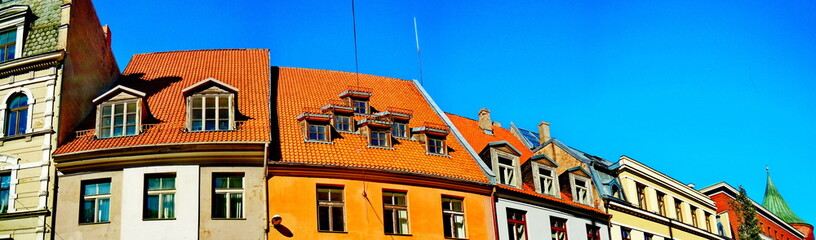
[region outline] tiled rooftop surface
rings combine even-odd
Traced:
[[[370,99],[370,106],[379,111],[383,111],[390,107],[412,110],[412,117],[407,125],[411,128],[418,128],[427,123],[444,125],[444,121],[433,109],[412,81],[354,73],[334,71],[283,67],[279,72],[277,106],[281,147],[281,162],[365,168],[433,175],[442,177],[488,183],[487,179],[476,161],[451,134],[447,136],[450,157],[426,154],[425,146],[418,141],[405,139],[395,139],[393,149],[369,148],[365,136],[354,133],[339,133],[340,137],[333,136],[332,144],[306,142],[296,117],[307,108],[319,108],[339,99],[338,95],[353,86],[370,88],[373,94]]]
[[[525,147],[519,139],[512,135],[509,129],[494,126],[492,127],[493,135],[486,134],[479,126],[477,120],[472,119],[448,113],[445,113],[448,117],[462,135],[475,151],[481,152],[488,143],[499,141],[506,141],[518,150],[522,152],[520,159],[520,164],[525,163],[533,154],[530,150]],[[521,189],[509,186],[498,184],[499,188],[557,202],[600,213],[605,214],[604,212],[596,208],[571,201],[571,196],[562,192],[560,198],[544,195],[536,192],[534,186],[523,182]]]
[[[134,55],[117,84],[147,93],[144,100],[148,116],[143,116],[144,124],[155,123],[139,135],[97,139],[91,131],[65,143],[57,149],[56,154],[120,147],[173,143],[202,142],[231,142],[242,141],[265,142],[270,140],[269,103],[269,78],[270,70],[268,49],[232,49],[228,50],[202,50],[150,53]],[[211,77],[230,85],[238,89],[237,98],[236,120],[243,122],[235,131],[226,131],[184,132],[186,119],[186,105],[182,90],[203,80]],[[93,128],[96,115],[90,115],[81,126],[85,128]]]

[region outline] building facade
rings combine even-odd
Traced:
[[[739,217],[731,204],[740,192],[725,182],[722,182],[703,188],[699,191],[709,196],[715,203],[717,207],[717,214],[720,221],[724,221],[731,224],[718,224],[718,234],[734,239],[740,239],[738,232],[739,224]],[[805,235],[790,224],[786,222],[755,201],[751,200],[756,210],[756,216],[761,226],[762,239],[771,240],[805,240]]]
[[[490,174],[451,132],[451,125],[443,113],[417,82],[355,73],[295,68],[278,68],[273,87],[278,90],[273,102],[277,110],[275,135],[280,138],[272,142],[269,170],[269,218],[280,220],[269,234],[269,239],[280,239],[290,236],[303,239],[495,239],[494,220],[491,195]]]
[[[90,99],[106,88],[119,72],[110,47],[110,32],[108,28],[101,26],[90,0],[15,0],[0,3],[0,98],[0,171],[0,239],[52,239],[53,229],[55,172],[51,156],[59,141],[63,141],[66,135],[59,133],[64,129],[73,129],[91,110]]]
[[[610,216],[604,213],[598,194],[585,165],[575,159],[561,158],[554,159],[545,155],[536,155],[508,130],[492,120],[488,109],[481,109],[476,120],[448,113],[448,117],[453,123],[456,129],[496,176],[494,199],[498,238],[502,240],[550,239],[557,240],[609,240],[608,220]]]
[[[265,159],[270,138],[269,84],[270,74],[268,49],[236,49],[232,50],[202,50],[138,54],[133,57],[114,87],[90,100],[97,111],[86,118],[74,136],[59,147],[54,156],[59,179],[56,219],[56,234],[62,239],[266,239]]]

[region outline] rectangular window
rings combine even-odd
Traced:
[[[586,225],[587,235],[587,240],[600,240],[600,228],[595,226],[590,225]]]
[[[354,109],[354,112],[358,114],[368,114],[368,104],[366,101],[356,100],[352,100]]]
[[[388,135],[386,131],[373,131],[372,129],[371,134],[370,144],[371,146],[390,147],[389,142]]]
[[[110,210],[110,187],[111,183],[109,178],[101,180],[83,181],[82,184],[82,198],[80,216],[80,223],[92,223],[109,222]]]
[[[386,234],[409,234],[409,225],[407,200],[405,192],[392,192],[384,191],[383,194],[384,229]]]
[[[621,236],[622,240],[631,240],[631,229],[621,228]]]
[[[515,185],[515,170],[514,163],[513,159],[506,158],[499,156],[498,159],[498,174],[500,178],[500,184],[509,185]]]
[[[4,213],[8,212],[10,197],[10,189],[11,177],[10,173],[6,172],[7,173],[0,173],[0,213]]]
[[[705,224],[706,229],[708,232],[712,232],[711,223],[711,214],[707,213],[705,215]]]
[[[651,240],[653,239],[653,235],[648,233],[644,233],[644,240]]]
[[[526,219],[526,212],[518,210],[507,208],[507,219],[508,233],[509,239],[514,240],[527,240]]]
[[[119,102],[101,105],[99,136],[101,138],[137,135],[137,120],[138,112],[137,101],[129,101],[127,102]]]
[[[556,195],[555,188],[555,184],[553,174],[553,170],[539,166],[538,169],[538,177],[539,177],[538,181],[540,188],[542,194],[549,195]]]
[[[442,202],[444,235],[448,238],[465,238],[465,225],[464,220],[463,199],[459,198],[443,197]]]
[[[550,218],[551,228],[551,234],[552,240],[567,240],[567,238],[566,219],[552,217]]]
[[[307,140],[322,141],[327,141],[326,126],[324,125],[318,125],[308,124]]]
[[[399,122],[394,122],[392,126],[392,135],[395,137],[403,138],[407,138],[407,127],[405,123]]]
[[[657,198],[659,213],[662,216],[667,216],[666,206],[665,201],[665,194],[661,192],[657,192],[656,197],[657,195]]]
[[[174,210],[175,202],[174,198],[176,190],[175,185],[175,174],[157,174],[153,175],[146,175],[145,181],[146,189],[145,203],[143,215],[144,219],[175,219]]]
[[[212,218],[244,218],[243,209],[243,179],[244,175],[241,173],[217,173],[213,175],[213,189]]]
[[[325,186],[317,186],[318,228],[319,231],[336,232],[345,232],[345,211],[344,204],[343,187]]]
[[[681,222],[683,222],[682,204],[682,201],[675,199],[675,205],[676,219]]]
[[[232,130],[230,124],[230,94],[209,94],[207,95],[195,95],[190,97],[192,104],[190,111],[192,115],[191,118],[191,131],[204,131],[227,130]]]
[[[0,34],[0,62],[11,60],[15,58],[16,45],[16,41],[17,37],[16,34],[16,30],[13,30],[1,33]]]
[[[446,154],[444,140],[442,139],[428,137],[428,153],[439,154]]]
[[[351,117],[349,116],[335,116],[335,128],[339,131],[349,132],[353,131],[351,121]]]
[[[691,215],[691,221],[693,226],[698,227],[699,227],[698,224],[697,212],[697,208],[692,206],[690,209]]]
[[[575,178],[574,181],[575,192],[574,201],[580,203],[589,205],[590,204],[589,188],[588,181]]]
[[[645,185],[639,184],[637,184],[636,189],[638,197],[638,203],[640,208],[645,210],[649,210],[647,208],[647,202],[645,190]]]

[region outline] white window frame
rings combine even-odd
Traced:
[[[408,203],[407,192],[391,191],[383,191],[383,199],[384,218],[389,218],[393,224],[392,228],[394,232],[385,232],[385,234],[394,235],[410,235],[410,220],[408,216]],[[404,215],[405,223],[404,222],[405,227],[404,232],[401,226],[401,214]],[[400,205],[397,199],[401,197],[403,199],[404,205]],[[385,215],[386,210],[391,210],[391,215]],[[390,203],[385,201],[386,196],[391,198]]]
[[[592,197],[592,188],[591,179],[571,173],[570,176],[570,181],[572,188],[572,196],[574,202],[586,205],[592,205],[593,198]],[[582,187],[586,192],[585,199],[580,199],[579,191]],[[579,188],[576,181],[583,181],[585,185]]]
[[[10,31],[8,30],[16,29],[16,33],[15,54],[14,59],[18,59],[22,57],[23,49],[24,44],[25,46],[25,32],[26,14],[22,14],[22,15],[16,18],[0,21],[0,32]],[[25,7],[25,11],[30,11],[26,5]],[[12,9],[6,9],[9,10],[14,10]]]
[[[148,220],[170,220],[175,219],[176,206],[175,202],[176,202],[177,181],[175,181],[177,177],[175,173],[162,173],[158,174],[153,174],[145,175],[145,187],[144,185],[145,193],[143,211],[143,219]],[[149,190],[148,181],[149,178],[168,178],[172,177],[174,180],[174,187],[171,189]],[[147,207],[147,200],[148,196],[158,196],[158,214],[156,218],[149,218],[144,215],[146,211]],[[163,198],[168,195],[173,195],[173,211],[171,217],[166,216],[170,214],[168,214],[163,212],[164,206],[165,208]]]
[[[142,130],[142,124],[141,107],[142,101],[139,97],[135,99],[127,99],[103,102],[97,106],[96,136],[98,138],[109,138],[131,136],[139,135]],[[127,127],[129,124],[127,123],[128,109],[128,105],[131,103],[135,103],[136,110],[135,111],[135,133],[128,135],[127,132]],[[122,134],[114,136],[116,113],[116,105],[123,105],[121,117],[122,117]],[[111,117],[110,125],[104,129],[102,124],[104,116],[104,108],[110,106],[110,119]],[[109,133],[108,137],[102,135],[103,133],[106,129]]]
[[[213,173],[213,196],[212,200],[213,208],[217,207],[214,200],[216,195],[225,195],[226,201],[224,202],[226,211],[224,217],[218,217],[212,216],[213,219],[245,219],[245,212],[246,200],[244,192],[245,181],[245,177],[243,173]],[[241,177],[241,188],[230,188],[229,186],[226,188],[218,188],[218,186],[215,186],[215,182],[216,178],[220,178],[223,177],[229,178],[234,177]],[[237,194],[241,194],[241,202],[239,206],[240,210],[237,212],[237,216],[231,216],[232,196]],[[214,216],[215,212],[213,209],[212,213]]]
[[[517,156],[495,148],[491,148],[491,155],[493,170],[499,184],[520,188],[521,186],[521,178],[520,163],[519,156]],[[508,172],[506,171],[502,171],[503,166],[505,168],[510,168],[510,172],[512,173],[512,177],[511,182],[505,183],[502,182],[502,176]],[[500,163],[499,157],[511,160],[513,165],[511,166],[504,164]]]
[[[554,167],[539,163],[535,162],[532,162],[533,170],[533,174],[535,181],[535,191],[541,194],[555,197],[560,199],[559,188],[558,179],[556,176],[556,170]],[[544,186],[541,185],[541,179],[549,179],[552,185],[551,192],[544,192]],[[550,176],[543,175],[540,173],[539,169],[542,169],[550,171]]]
[[[235,130],[235,109],[234,104],[235,94],[224,91],[219,93],[201,93],[201,92],[193,94],[187,97],[187,130],[191,132],[220,131],[228,131]],[[211,119],[206,114],[208,107],[206,103],[206,98],[215,98],[214,105],[215,111],[214,121],[215,119],[215,129],[206,130],[206,120]],[[198,120],[193,118],[195,111],[201,111],[201,129],[197,130],[193,129],[193,121]],[[228,121],[228,125],[226,129],[221,129],[219,122],[225,120],[220,114],[219,110],[226,108],[228,113],[226,120]],[[201,99],[201,107],[196,109],[193,105],[194,99]],[[221,103],[220,98],[227,98],[227,107],[220,106]]]
[[[93,220],[90,222],[81,222],[81,224],[92,223],[110,223],[110,201],[111,195],[110,191],[112,190],[111,179],[98,179],[96,180],[86,180],[81,183],[82,191],[82,202],[80,202],[80,215],[84,211],[83,206],[85,200],[93,200],[94,202]],[[109,183],[109,192],[105,194],[100,194],[88,195],[84,192],[86,185],[97,185],[97,193],[98,191],[98,183]],[[108,221],[100,221],[99,217],[100,209],[100,205],[99,201],[107,198],[108,202]],[[80,222],[82,219],[80,217]]]

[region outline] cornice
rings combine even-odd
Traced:
[[[24,57],[7,61],[0,64],[0,75],[5,75],[14,74],[16,69],[17,70],[21,71],[29,69],[18,69],[26,66],[55,65],[64,58],[64,51],[61,50],[53,52],[40,54],[37,55]]]
[[[694,200],[711,208],[716,210],[716,204],[704,194],[670,177],[635,160],[623,155],[617,164],[619,166],[617,170],[619,172],[628,172],[652,181],[657,184],[680,193],[682,193],[689,198]]]

